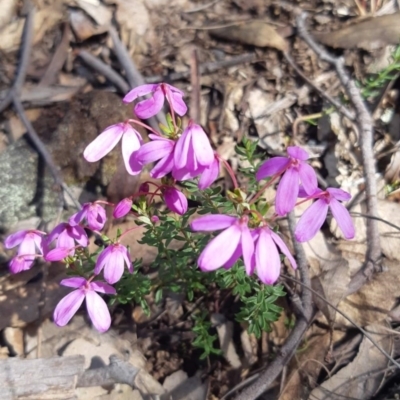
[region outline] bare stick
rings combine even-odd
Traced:
[[[90,53],[84,50],[78,51],[78,56],[90,67],[98,72],[108,79],[120,92],[125,93],[129,91],[129,86],[125,80],[115,71],[108,65],[103,62],[97,57],[94,56]]]
[[[312,88],[318,92],[321,96],[335,107],[335,108],[349,119],[353,121],[356,119],[354,113],[349,110],[323,90],[314,84],[301,70],[297,65],[291,56],[287,51],[283,53],[288,62],[300,77]]]
[[[79,202],[77,201],[68,187],[63,181],[59,173],[58,169],[54,163],[52,158],[50,154],[44,145],[34,129],[31,123],[27,117],[24,109],[20,101],[17,97],[15,93],[13,93],[12,101],[15,108],[24,125],[27,130],[28,135],[34,144],[38,152],[43,158],[46,164],[49,168],[52,175],[55,181],[69,196],[77,208],[80,209],[81,206]]]
[[[0,105],[0,113],[3,111],[12,103],[14,95],[19,96],[24,82],[29,61],[32,44],[33,34],[33,29],[35,12],[35,8],[28,1],[27,5],[29,9],[25,22],[21,40],[21,55],[19,61],[18,72],[17,70],[16,78],[13,85]]]
[[[79,378],[77,383],[77,387],[89,387],[111,385],[117,383],[121,383],[126,384],[132,387],[135,387],[134,381],[136,376],[139,372],[139,369],[127,362],[120,359],[113,354],[110,358],[110,364],[105,367],[85,371]]]
[[[361,270],[353,276],[346,295],[356,292],[367,280],[371,278],[374,272],[380,271],[379,263],[381,256],[381,249],[377,218],[379,217],[378,212],[377,191],[375,175],[376,174],[375,161],[373,150],[373,121],[359,90],[351,79],[345,67],[343,58],[337,58],[328,53],[323,47],[316,43],[306,29],[305,22],[307,15],[305,12],[301,12],[296,18],[299,36],[305,41],[321,60],[325,61],[333,65],[344,88],[355,109],[357,118],[357,123],[360,133],[360,146],[366,185],[366,197],[367,213],[373,218],[367,219],[367,233],[368,247],[365,264]]]
[[[125,71],[126,77],[128,81],[131,88],[142,85],[146,83],[143,77],[138,70],[122,41],[121,41],[117,32],[112,25],[109,30],[109,33],[113,43],[115,53],[122,67]],[[156,116],[157,121],[153,117],[148,120],[149,125],[154,129],[158,131],[159,128],[157,122],[159,123],[166,124],[166,118],[163,112],[161,110]]]
[[[303,290],[301,295],[302,309],[302,313],[298,314],[295,326],[284,344],[281,348],[276,357],[259,376],[256,381],[247,388],[234,399],[238,400],[255,400],[270,387],[270,386],[279,375],[292,357],[300,342],[307,328],[312,315],[312,300],[311,291]],[[300,274],[300,278],[303,285],[310,286],[311,284],[308,271],[308,265],[303,247],[300,243],[295,240],[294,235],[294,230],[296,222],[293,211],[288,216],[289,227],[298,264],[298,269]]]
[[[191,58],[191,84],[192,90],[191,97],[190,116],[195,122],[200,123],[200,77],[198,59],[196,50],[193,50]]]
[[[356,323],[342,311],[336,307],[320,294],[309,286],[307,286],[302,282],[290,276],[282,274],[283,277],[299,284],[306,289],[322,300],[328,305],[333,308],[336,312],[342,316],[361,332],[391,363],[400,369],[400,364],[381,347],[372,337],[369,333]]]
[[[209,74],[217,71],[221,69],[241,64],[248,62],[255,62],[258,58],[256,54],[252,53],[246,53],[241,55],[233,57],[227,60],[225,60],[200,64],[199,69],[200,74],[203,75]],[[187,71],[172,73],[168,75],[157,75],[144,78],[147,83],[155,83],[163,81],[174,81],[184,79],[190,77],[190,70]]]

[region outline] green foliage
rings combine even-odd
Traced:
[[[211,324],[208,320],[209,317],[205,311],[193,316],[195,324],[194,323],[193,331],[196,335],[195,339],[192,343],[193,346],[202,350],[203,352],[200,357],[200,359],[204,359],[208,357],[212,354],[221,355],[221,350],[215,348],[214,343],[217,338],[217,335],[210,335]]]
[[[157,304],[162,301],[164,293],[172,292],[185,294],[189,302],[197,300],[200,296],[204,296],[204,301],[215,300],[209,297],[210,292],[222,291],[240,300],[240,311],[236,316],[236,320],[247,323],[249,332],[259,337],[263,331],[271,331],[271,324],[278,319],[282,309],[275,304],[278,298],[285,295],[282,286],[266,286],[259,281],[256,275],[248,276],[241,259],[229,271],[222,268],[214,272],[206,273],[199,270],[197,260],[202,250],[220,231],[204,234],[191,232],[189,222],[195,215],[216,214],[242,215],[244,211],[253,219],[254,227],[259,225],[259,215],[265,215],[271,206],[257,196],[257,201],[251,202],[251,198],[261,189],[255,178],[255,173],[261,161],[256,142],[245,139],[235,148],[240,157],[247,161],[248,167],[240,169],[246,180],[246,191],[236,189],[223,196],[220,186],[200,191],[196,181],[186,181],[181,184],[187,197],[199,206],[188,210],[184,216],[173,215],[168,211],[161,211],[153,200],[150,204],[145,196],[139,198],[131,209],[138,214],[135,223],[145,229],[140,243],[156,249],[156,256],[151,265],[151,272],[147,276],[141,272],[141,260],[134,261],[134,274],[125,272],[123,278],[116,286],[118,294],[112,298],[112,303],[118,302],[122,304],[133,302],[142,306],[145,312],[149,312],[146,296],[152,293]],[[204,310],[192,316],[194,324],[193,331],[197,336],[191,345],[202,350],[202,359],[214,354],[220,354],[220,350],[215,348],[216,335],[211,333],[210,314]],[[175,129],[170,118],[167,118],[168,127],[163,127],[164,132],[173,135]],[[97,253],[85,255],[86,262],[93,267]],[[107,238],[103,238],[105,245],[111,241]],[[153,216],[158,216],[158,221],[154,223]]]
[[[389,82],[395,78],[397,74],[400,70],[400,45],[396,47],[396,48],[392,55],[390,64],[385,68],[379,72],[375,74],[370,74],[365,81],[360,84],[362,94],[365,98],[372,99],[378,95],[379,95],[381,89]]]

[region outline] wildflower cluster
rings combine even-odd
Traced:
[[[318,189],[316,174],[308,162],[308,153],[298,146],[287,147],[287,157],[273,157],[261,163],[255,161],[255,145],[245,141],[244,146],[238,153],[249,160],[252,167],[245,171],[251,183],[245,190],[238,187],[237,180],[229,164],[214,151],[206,134],[201,126],[190,120],[184,128],[181,119],[188,110],[183,100],[184,93],[172,86],[163,83],[152,85],[143,85],[130,91],[122,101],[129,103],[144,95],[151,94],[150,98],[137,102],[134,108],[136,115],[142,119],[150,118],[160,111],[166,100],[170,109],[167,119],[167,126],[160,125],[160,133],[139,120],[132,119],[112,125],[104,130],[83,152],[88,163],[100,160],[121,142],[122,157],[129,175],[138,175],[148,164],[152,164],[150,175],[161,182],[143,182],[137,193],[114,204],[99,200],[93,203],[87,203],[66,222],[62,222],[48,234],[37,230],[21,231],[10,235],[4,243],[7,248],[18,247],[18,254],[10,261],[10,271],[16,273],[32,268],[35,259],[42,258],[47,261],[65,261],[71,277],[61,281],[61,285],[76,289],[60,301],[54,312],[54,322],[60,326],[66,325],[85,300],[88,313],[95,327],[103,333],[110,327],[111,319],[106,303],[98,293],[114,296],[114,301],[126,302],[134,299],[143,305],[143,296],[153,289],[157,298],[161,297],[164,289],[186,292],[191,299],[196,291],[204,291],[216,282],[220,288],[235,288],[248,309],[240,313],[244,320],[254,321],[254,315],[258,316],[258,326],[265,330],[279,312],[279,307],[272,305],[277,297],[283,295],[281,288],[267,287],[276,283],[280,274],[283,255],[294,270],[298,265],[278,231],[277,219],[292,211],[296,205],[307,200],[315,200],[299,219],[295,232],[298,242],[310,241],[322,226],[330,209],[346,239],[354,238],[354,227],[348,211],[340,202],[349,200],[350,195],[341,189],[329,188],[325,190]],[[123,244],[127,230],[110,239],[102,231],[106,223],[106,207],[113,207],[113,218],[120,218],[130,214],[134,216],[137,226],[145,226],[142,243],[156,247],[158,254],[153,266],[159,268],[157,280],[150,282],[138,273],[140,259],[132,261],[129,248]],[[223,195],[220,188],[210,188],[219,176],[221,165],[225,166],[234,183],[234,190]],[[274,204],[268,204],[263,197],[265,189],[279,180]],[[89,250],[89,231],[102,238],[99,248],[92,254]],[[146,143],[135,126],[143,126],[150,132]],[[178,250],[170,249],[169,244],[174,239],[183,243]],[[159,197],[172,213],[161,210],[157,203]],[[188,207],[188,197],[199,205],[196,209]],[[202,271],[213,271],[222,268],[217,274],[203,274]],[[256,296],[257,300],[249,301],[250,294]],[[255,272],[259,281],[251,277]]]

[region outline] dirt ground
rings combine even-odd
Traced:
[[[354,196],[349,205],[356,227],[356,239],[344,242],[333,222],[325,224],[322,231],[304,246],[313,289],[313,316],[294,355],[261,399],[396,399],[400,397],[399,371],[382,351],[399,361],[400,232],[400,101],[400,17],[398,0],[317,0],[284,2],[257,0],[0,0],[0,241],[15,230],[31,228],[51,229],[59,219],[74,212],[74,204],[66,195],[69,211],[60,202],[61,190],[23,122],[24,114],[52,158],[63,182],[81,203],[101,197],[115,203],[135,191],[148,176],[132,177],[125,172],[117,150],[100,162],[89,164],[82,158],[83,149],[106,127],[130,117],[133,109],[120,101],[130,88],[143,83],[167,82],[183,90],[190,109],[188,115],[204,127],[216,151],[236,170],[243,166],[234,149],[244,137],[256,141],[266,157],[282,154],[288,145],[300,145],[310,153],[321,187],[340,187]],[[145,314],[139,304],[112,305],[112,329],[104,335],[95,333],[81,311],[66,328],[56,328],[51,319],[53,308],[67,292],[57,284],[65,275],[64,265],[39,265],[18,275],[9,275],[8,262],[14,253],[0,244],[0,386],[8,398],[149,399],[232,399],[245,387],[251,385],[280,352],[292,329],[293,308],[289,297],[281,301],[284,311],[280,319],[259,339],[246,331],[247,326],[234,320],[241,303],[228,291],[212,290],[189,301],[185,296],[168,293],[162,303],[155,302],[155,294],[149,295],[150,315]],[[345,90],[336,71],[300,37],[295,14],[299,9],[307,12],[306,30],[335,56],[342,57],[349,74],[356,83],[372,119],[376,192],[381,256],[378,270],[353,291],[354,278],[362,267],[372,243],[367,228],[368,201],[362,133],[357,116],[351,120],[329,102],[333,98],[353,113],[357,110]],[[62,379],[56,386],[33,393],[31,385],[8,378],[4,371],[17,361],[55,359],[65,360]],[[85,387],[76,383],[85,370],[109,365],[109,357],[116,353],[127,371],[136,370],[131,384],[113,383],[106,379]],[[193,312],[199,304],[212,315],[210,331],[222,353],[200,360],[201,351],[193,347]],[[139,245],[140,229],[128,237],[132,253],[150,268],[156,250]],[[14,365],[26,374],[42,369],[35,383],[41,382],[56,366],[44,362],[30,366]],[[229,176],[222,172],[218,182],[226,190],[233,188]],[[128,219],[109,228],[115,231],[135,225]],[[302,289],[283,277],[282,281],[293,294]],[[10,388],[13,384],[26,388],[14,393]],[[338,311],[325,304],[326,298]],[[150,123],[157,125],[162,116]]]

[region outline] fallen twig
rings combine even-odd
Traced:
[[[296,323],[291,333],[282,347],[274,359],[259,376],[256,381],[247,388],[234,399],[238,400],[255,400],[270,387],[273,382],[279,375],[292,357],[300,342],[308,326],[312,313],[312,299],[311,292],[302,289],[301,299],[302,307],[302,312],[297,315]],[[300,243],[296,241],[294,237],[295,221],[294,213],[292,211],[288,216],[289,227],[296,255],[302,286],[307,287],[311,286],[308,270],[308,265],[303,247]]]
[[[367,280],[371,278],[374,272],[380,271],[379,263],[381,256],[381,249],[377,218],[379,217],[378,212],[377,191],[375,175],[376,171],[374,154],[373,149],[373,123],[371,115],[367,108],[359,90],[351,79],[345,67],[343,58],[334,57],[315,41],[308,32],[305,26],[305,21],[308,15],[304,12],[300,12],[296,18],[298,31],[299,36],[305,41],[321,60],[325,61],[333,65],[344,88],[355,109],[357,118],[357,123],[360,133],[359,138],[362,157],[362,162],[365,176],[366,192],[366,202],[368,214],[374,218],[367,219],[367,234],[368,246],[365,263],[362,269],[353,276],[348,288],[346,295],[353,293],[360,289]]]
[[[109,33],[113,43],[115,53],[122,67],[125,71],[126,77],[128,81],[131,88],[137,87],[146,83],[143,77],[138,70],[122,41],[121,41],[117,32],[112,25],[109,30]],[[164,113],[161,110],[156,116],[157,122],[166,125],[166,118]],[[154,117],[153,117],[148,120],[149,125],[158,132],[159,127]]]
[[[28,1],[27,6],[29,10],[26,18],[22,35],[21,42],[21,50],[17,73],[16,78],[12,86],[0,105],[0,113],[6,109],[12,102],[15,95],[19,97],[25,79],[31,51],[33,35],[33,29],[35,12],[35,8]]]
[[[90,53],[84,50],[78,51],[78,55],[87,65],[101,74],[112,83],[113,83],[116,88],[125,95],[129,90],[129,86],[127,82],[115,71],[108,65],[103,62],[97,57],[94,56]]]
[[[231,59],[214,62],[205,63],[199,65],[199,73],[202,75],[210,74],[224,68],[228,68],[230,67],[248,62],[254,62],[258,60],[257,54],[251,53],[246,53],[241,55],[229,58]],[[189,78],[191,71],[187,70],[188,71],[178,72],[172,73],[168,75],[157,75],[144,78],[147,83],[154,83],[164,81],[171,82],[182,79]]]
[[[113,355],[109,357],[110,364],[106,367],[87,370],[80,376],[77,383],[77,387],[86,387],[105,386],[119,383],[126,384],[132,387],[135,387],[134,381],[136,376],[139,372],[139,369],[127,362],[120,359],[117,356]]]
[[[197,51],[193,50],[191,57],[191,76],[190,76],[192,92],[191,94],[190,111],[190,115],[191,119],[200,124],[201,111],[200,113],[200,77],[198,60]]]
[[[50,154],[47,149],[42,142],[25,113],[25,111],[15,92],[12,95],[12,101],[15,108],[24,125],[27,130],[27,134],[34,144],[38,153],[42,156],[52,175],[56,183],[66,192],[73,202],[76,207],[80,210],[80,203],[76,200],[74,196],[66,184],[65,184],[60,175],[57,167],[54,163],[52,158]]]
[[[391,363],[400,369],[400,364],[390,355],[373,339],[369,333],[356,323],[342,311],[336,307],[331,303],[323,296],[313,289],[308,285],[306,285],[302,282],[290,276],[282,274],[282,278],[283,277],[299,284],[306,289],[311,293],[318,297],[322,300],[329,306],[333,308],[334,310],[348,321],[362,333]]]

